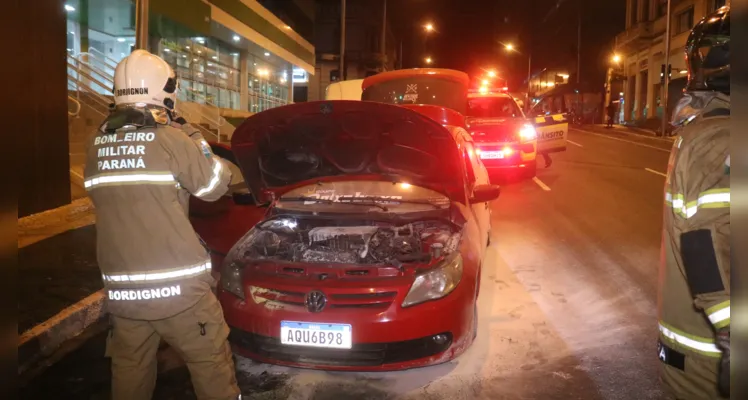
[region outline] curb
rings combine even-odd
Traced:
[[[66,308],[48,320],[33,327],[21,335],[18,346],[18,374],[20,375],[30,369],[38,362],[50,356],[65,342],[83,333],[85,329],[102,319],[106,314],[106,304],[103,289]]]

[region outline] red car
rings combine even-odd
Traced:
[[[276,364],[338,370],[396,370],[441,363],[460,355],[472,342],[476,334],[476,307],[481,267],[486,250],[485,222],[479,223],[474,210],[499,197],[499,187],[490,185],[468,186],[464,152],[448,129],[431,119],[406,108],[380,103],[353,101],[326,101],[294,104],[265,111],[249,118],[233,133],[230,155],[225,148],[215,148],[218,155],[238,163],[249,191],[237,193],[216,204],[193,201],[192,223],[210,248],[216,262],[222,262],[218,292],[235,350],[253,359]]]
[[[502,91],[488,91],[484,92],[469,93],[466,115],[466,125],[475,143],[476,151],[491,175],[515,173],[525,178],[533,178],[536,174],[536,161],[538,140],[536,131],[532,124],[528,121],[512,96]]]

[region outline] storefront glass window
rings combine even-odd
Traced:
[[[153,13],[149,15],[150,25],[148,46],[151,52],[161,57],[170,64],[177,74],[179,85],[178,100],[214,105],[221,108],[244,109],[256,112],[287,104],[289,96],[291,65],[278,66],[268,62],[274,60],[267,51],[250,42],[248,47],[246,40],[226,39],[227,28],[213,22],[214,37],[195,32],[163,15]],[[111,96],[111,82],[116,64],[133,51],[135,44],[135,0],[66,0],[66,48],[70,56],[89,62],[105,74],[94,76],[101,84],[91,81],[92,89],[106,96]],[[242,88],[242,76],[245,72],[248,78],[248,88]],[[247,90],[246,105],[242,105],[242,93]],[[247,58],[243,69],[243,57]]]

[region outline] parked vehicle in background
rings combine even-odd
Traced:
[[[325,100],[361,100],[362,86],[363,79],[357,79],[355,80],[349,80],[332,83],[325,88]]]
[[[467,128],[475,143],[476,152],[491,175],[516,173],[526,178],[531,178],[536,175],[537,135],[534,127],[527,120],[524,114],[512,96],[500,89],[492,90],[485,89],[480,91],[475,91],[468,94],[466,117]]]

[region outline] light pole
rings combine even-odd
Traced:
[[[529,97],[530,99],[530,88],[532,59],[531,58],[531,52],[528,52],[527,57],[528,55],[528,69],[527,84],[527,88],[525,102],[525,106],[527,110],[529,110],[530,104]],[[522,54],[522,53],[515,49],[515,47],[511,44],[505,44],[506,51]]]
[[[670,38],[671,30],[671,0],[667,0],[666,24],[664,61],[665,63],[665,72],[663,77],[664,81],[663,83],[662,106],[661,136],[665,136],[666,132],[668,115],[668,97],[670,74],[669,64],[670,56],[670,46],[671,42]]]
[[[602,115],[602,121],[605,121],[607,117],[607,108],[610,104],[613,96],[612,91],[614,76],[615,72],[619,69],[622,58],[619,54],[615,53],[611,58],[611,65],[607,68],[606,79],[606,87],[605,98],[603,106]]]
[[[342,82],[345,78],[344,70],[345,66],[345,51],[346,29],[346,0],[341,0],[341,28],[340,45],[339,68],[339,76],[338,80]]]
[[[136,43],[135,48],[138,49],[149,50],[148,45],[148,23],[149,0],[136,0]]]

